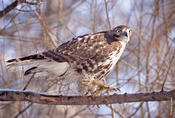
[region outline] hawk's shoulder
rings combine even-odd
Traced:
[[[56,61],[62,62],[63,61],[68,61],[68,62],[81,60],[85,60],[89,58],[91,58],[95,56],[97,51],[96,50],[103,46],[105,42],[105,35],[106,31],[102,31],[104,32],[100,32],[91,34],[87,34],[73,38],[70,40],[62,44],[57,48],[53,50],[50,50],[46,52],[43,52],[43,55],[49,58],[51,58]]]

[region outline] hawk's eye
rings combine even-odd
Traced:
[[[118,38],[120,37],[121,31],[122,30],[116,30],[114,34],[113,33],[113,37]]]
[[[118,33],[120,33],[120,30],[117,30]]]

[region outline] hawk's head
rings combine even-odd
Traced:
[[[124,25],[121,25],[114,28],[114,29],[110,31],[110,35],[112,36],[114,42],[115,41],[125,41],[123,42],[128,43],[130,39],[132,33],[130,28],[129,27]]]

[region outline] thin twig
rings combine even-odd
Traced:
[[[109,27],[109,29],[111,29],[111,25],[109,15],[107,5],[108,4],[106,0],[104,0],[105,4],[105,10],[106,14]]]
[[[17,118],[28,109],[34,104],[32,103],[29,104],[17,114],[14,118]]]

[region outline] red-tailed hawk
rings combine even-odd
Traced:
[[[115,65],[119,59],[123,52],[126,46],[130,39],[131,33],[131,29],[124,25],[120,25],[111,30],[107,31],[98,32],[98,33],[87,34],[74,38],[68,42],[64,43],[57,48],[40,53],[20,58],[8,60],[7,63],[10,65],[23,65],[27,64],[34,63],[35,66],[25,71],[24,75],[45,71],[52,73],[60,77],[68,78],[72,81],[77,80],[79,90],[83,93],[90,92],[92,93],[96,91],[97,93],[103,89],[112,90],[117,90],[117,89],[109,87],[103,84],[102,83],[105,78]]]

